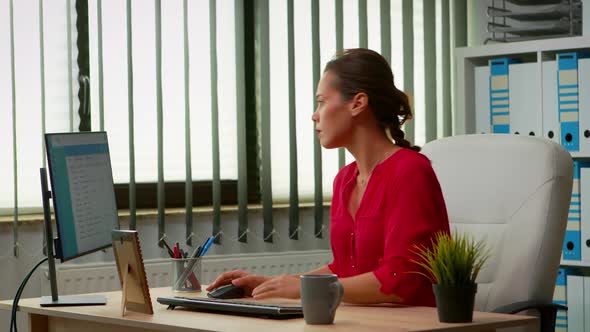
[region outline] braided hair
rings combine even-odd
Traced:
[[[385,58],[376,52],[368,49],[359,48],[344,50],[333,59],[327,63],[324,72],[330,71],[337,77],[336,84],[343,97],[349,100],[358,93],[362,92],[367,94],[370,108],[378,123],[391,137],[396,145],[416,151],[420,151],[420,147],[413,145],[407,140],[401,126],[407,121],[412,119],[412,112],[408,96],[396,87],[394,83],[392,70]]]

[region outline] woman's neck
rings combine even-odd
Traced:
[[[375,166],[397,151],[400,147],[395,145],[385,134],[382,130],[375,130],[375,128],[361,128],[356,131],[350,144],[346,148],[354,157],[357,163],[360,178],[365,179],[369,177]]]

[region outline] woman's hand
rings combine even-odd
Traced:
[[[215,281],[208,286],[206,290],[209,291],[221,286],[232,283],[234,285],[243,288],[247,296],[251,296],[253,289],[272,278],[250,274],[244,271],[238,270],[233,271],[225,272],[218,276]]]
[[[300,280],[299,276],[289,275],[281,275],[283,276],[274,277],[267,280],[261,284],[252,291],[252,296],[256,299],[261,299],[275,297],[296,299],[300,297]]]

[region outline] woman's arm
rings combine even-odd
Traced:
[[[381,284],[375,276],[373,272],[368,272],[356,276],[345,278],[339,278],[339,282],[343,285],[344,291],[343,301],[348,303],[363,304],[388,303],[399,302],[399,298],[393,294],[389,295],[384,294],[381,290]]]
[[[333,274],[333,272],[329,269],[330,268],[326,265],[319,268],[318,269],[303,273],[303,275],[309,275],[326,274]],[[294,276],[299,276],[299,274],[295,274]]]
[[[398,302],[399,298],[394,295],[387,295],[381,292],[381,285],[372,271],[352,277],[344,278],[340,278],[339,282],[343,285],[344,291],[343,301],[348,303],[365,304],[385,303]],[[300,298],[300,281],[298,276],[290,275],[285,275],[272,278],[262,283],[253,290],[252,294],[256,299],[260,299],[276,297],[289,298]],[[331,272],[327,266],[307,273],[308,274],[320,274],[312,272]]]

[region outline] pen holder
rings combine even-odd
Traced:
[[[200,282],[201,278],[201,257],[197,257],[195,258],[187,258],[171,259],[171,276],[172,290],[176,292],[193,292],[202,290]]]

